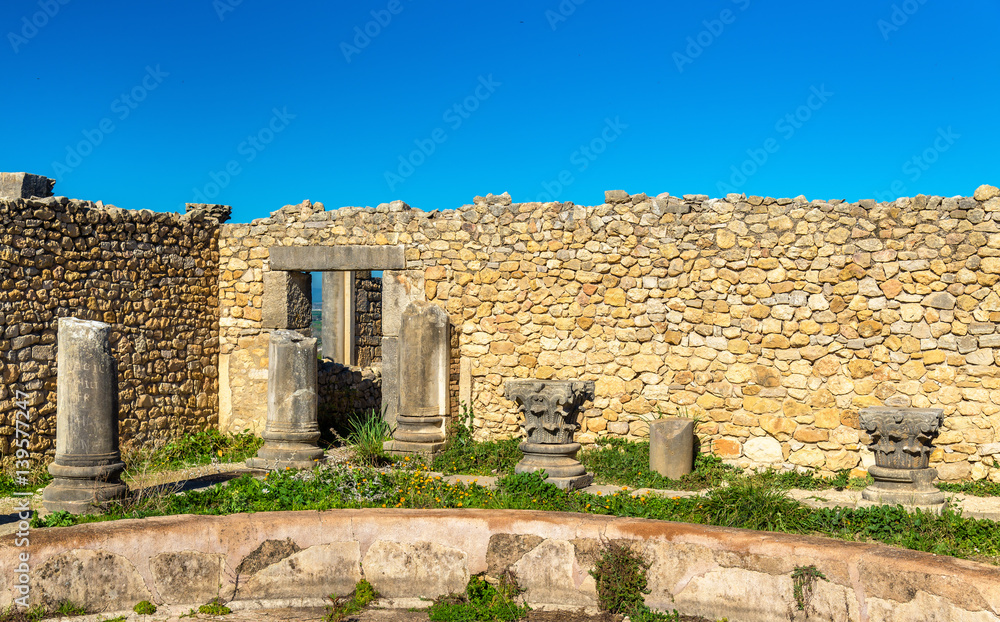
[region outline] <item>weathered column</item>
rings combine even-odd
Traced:
[[[273,330],[270,335],[268,355],[267,416],[263,437],[265,442],[255,457],[246,461],[249,467],[262,469],[311,468],[324,458],[324,451],[317,446],[320,435],[317,419],[317,341],[292,330]]]
[[[688,418],[678,417],[669,417],[649,422],[650,456],[650,470],[670,479],[677,479],[693,471],[694,449],[694,421]]]
[[[932,509],[940,509],[945,503],[944,494],[933,485],[938,470],[929,467],[929,457],[932,450],[932,440],[937,436],[943,417],[943,409],[871,407],[860,410],[860,423],[871,438],[869,448],[875,455],[876,464],[867,470],[876,481],[862,492],[862,499],[871,503],[922,507]]]
[[[67,511],[74,514],[96,513],[100,503],[124,496],[127,487],[119,479],[124,468],[119,449],[117,366],[110,347],[110,325],[101,322],[80,320],[75,318],[61,318],[58,323],[56,455],[48,470],[55,479],[44,489],[43,500],[45,508],[50,511]]]
[[[594,398],[595,385],[593,381],[574,381],[570,380],[544,381],[529,379],[517,379],[504,382],[506,396],[517,403],[524,418],[524,429],[527,439],[518,446],[525,457],[515,466],[515,473],[543,471],[548,474],[548,482],[564,489],[584,488],[593,481],[593,475],[588,472],[575,456],[582,446],[572,440],[578,427],[577,417],[580,409],[585,402]]]
[[[391,429],[396,428],[399,409],[399,385],[400,341],[402,313],[411,302],[423,300],[425,291],[423,271],[384,270],[382,281],[382,339],[381,343],[382,365],[382,398],[381,407],[384,419]]]
[[[432,454],[443,449],[446,437],[445,424],[448,415],[449,349],[449,317],[443,309],[429,302],[413,302],[408,305],[402,313],[398,353],[399,411],[392,441],[386,443],[386,450],[395,453],[413,453]]]
[[[323,272],[322,279],[322,326],[321,330],[323,357],[345,366],[357,365],[356,328],[355,285],[354,272],[348,271]]]

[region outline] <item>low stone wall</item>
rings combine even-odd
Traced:
[[[18,554],[27,554],[29,602],[52,606],[68,600],[93,610],[128,610],[141,599],[170,604],[200,604],[220,595],[223,599],[268,604],[328,604],[328,594],[346,595],[364,577],[384,596],[408,607],[418,598],[430,598],[462,591],[473,573],[496,577],[509,568],[515,575],[529,605],[542,608],[596,606],[595,581],[589,574],[603,540],[632,541],[650,560],[647,604],[653,608],[745,622],[801,620],[844,621],[976,620],[1000,620],[1000,568],[878,545],[638,519],[524,511],[452,510],[337,510],[324,512],[288,512],[222,516],[180,516],[92,524],[31,532],[29,545],[17,547],[15,534],[0,539],[0,606],[7,607],[18,595]],[[828,580],[816,580],[799,613],[792,578],[796,567],[814,565]]]

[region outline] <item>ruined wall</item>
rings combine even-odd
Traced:
[[[112,346],[119,370],[121,435],[124,443],[149,443],[188,431],[205,429],[217,424],[218,282],[217,220],[200,211],[184,215],[127,210],[58,196],[38,199],[0,200],[0,370],[4,381],[0,389],[0,442],[4,455],[10,455],[10,443],[14,435],[15,393],[24,392],[30,405],[31,451],[52,454],[55,445],[57,319],[70,316],[112,324]]]
[[[517,433],[515,406],[503,396],[502,381],[517,377],[595,379],[598,395],[585,411],[578,439],[586,444],[605,434],[639,439],[648,433],[643,416],[681,411],[697,418],[704,449],[745,465],[808,466],[827,472],[866,466],[872,460],[856,418],[859,408],[879,404],[944,408],[946,419],[932,461],[944,479],[998,477],[990,455],[1000,452],[996,429],[1000,421],[1000,333],[1000,190],[984,185],[970,198],[915,197],[888,203],[777,199],[737,195],[715,200],[701,195],[651,197],[610,190],[601,205],[512,203],[507,195],[486,197],[453,211],[423,212],[401,203],[324,212],[311,205],[287,207],[270,218],[224,228],[222,248],[223,352],[240,358],[250,378],[254,373],[251,334],[259,330],[259,308],[251,297],[246,308],[225,307],[236,284],[255,287],[267,262],[268,246],[310,244],[405,245],[408,272],[421,273],[425,298],[444,306],[453,320],[461,365],[481,437]],[[245,382],[230,370],[231,383]]]
[[[356,286],[355,284],[358,362],[359,367],[364,368],[381,365],[381,344],[382,330],[381,326],[382,290],[382,281],[381,277],[372,276],[370,271],[366,272],[360,271],[356,274]]]

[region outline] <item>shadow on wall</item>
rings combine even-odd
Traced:
[[[322,441],[333,442],[336,434],[345,437],[349,431],[348,422],[351,415],[358,414],[365,415],[373,411],[379,413],[382,397],[382,381],[381,370],[378,366],[363,369],[353,368],[334,362],[330,359],[322,359],[318,366],[318,420]]]

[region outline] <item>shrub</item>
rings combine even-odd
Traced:
[[[156,613],[157,607],[147,599],[136,604],[133,609],[135,612],[141,615],[150,615]]]
[[[436,622],[462,622],[471,620],[491,622],[511,622],[527,616],[527,606],[521,606],[512,601],[517,592],[516,584],[507,577],[501,590],[477,576],[471,576],[464,595],[454,595],[437,600],[428,610],[429,619]]]
[[[328,597],[333,601],[333,605],[327,606],[324,622],[338,622],[362,610],[378,597],[377,593],[367,580],[363,579],[357,583],[353,592],[346,598],[332,596]]]
[[[647,572],[651,564],[642,554],[634,549],[632,544],[618,541],[604,541],[601,554],[590,573],[594,578],[597,585],[598,603],[601,610],[628,616],[636,622],[668,622],[680,620],[678,612],[666,613],[654,612],[645,605],[643,595],[651,592],[647,587]]]

